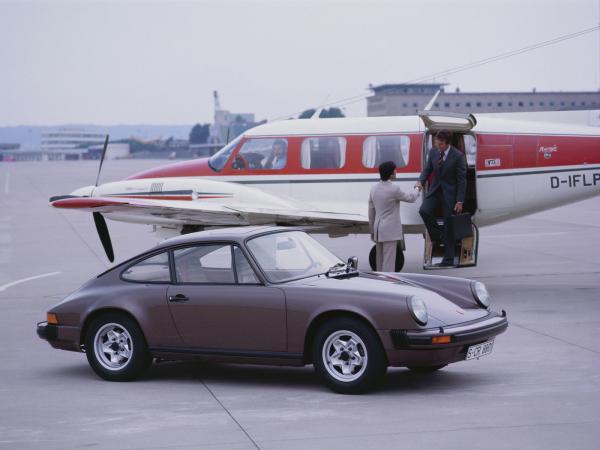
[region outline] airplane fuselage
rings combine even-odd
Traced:
[[[241,190],[232,187],[224,192],[214,192],[205,182],[212,180],[245,187],[272,195],[263,200],[268,204],[286,202],[321,211],[356,214],[366,217],[369,190],[379,179],[376,165],[365,163],[365,142],[374,137],[397,137],[404,142],[404,166],[397,169],[397,181],[405,191],[412,190],[424,164],[424,159],[431,140],[428,132],[414,116],[388,118],[303,120],[263,125],[249,131],[237,141],[220,169],[215,170],[207,158],[168,165],[134,175],[123,181],[103,185],[96,189],[94,196],[113,196],[161,200],[171,202],[191,201],[205,204],[238,201]],[[480,118],[480,123],[472,130],[457,133],[461,138],[457,144],[463,146],[469,163],[470,191],[474,222],[480,227],[516,218],[600,194],[600,130],[590,127],[573,127]],[[269,142],[274,139],[285,139],[287,146],[287,165],[281,169],[236,167],[234,163],[242,148],[252,140]],[[340,167],[312,168],[303,162],[303,146],[308,141],[322,138],[337,139],[344,144],[343,160],[337,163]],[[401,208],[402,221],[406,232],[422,233],[423,227],[418,211],[420,205],[418,201],[414,204],[403,204]],[[115,219],[128,220],[117,215],[107,215]],[[363,226],[355,232],[366,232]]]

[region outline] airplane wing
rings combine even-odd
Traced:
[[[159,225],[172,224],[208,226],[237,226],[274,224],[294,226],[314,226],[326,228],[352,228],[368,226],[368,218],[363,215],[311,210],[298,209],[287,207],[266,207],[256,204],[230,204],[204,203],[200,204],[190,201],[160,201],[141,199],[110,197],[74,197],[66,196],[66,198],[54,198],[50,200],[51,206],[62,209],[72,209],[100,213],[109,218],[116,218],[120,216],[137,217],[136,222]]]

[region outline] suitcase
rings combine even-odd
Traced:
[[[473,229],[471,219],[471,214],[467,213],[462,213],[464,214],[453,215],[449,217],[449,229],[455,241],[458,241],[468,237],[473,237]]]

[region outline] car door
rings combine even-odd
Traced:
[[[287,346],[286,326],[285,295],[281,289],[262,284],[239,246],[224,243],[191,246],[173,250],[173,255],[176,283],[170,286],[167,294],[171,312],[179,332],[186,346],[196,349],[224,350],[228,352],[245,351],[263,351],[284,352]]]

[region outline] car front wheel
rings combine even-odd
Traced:
[[[385,373],[387,365],[385,356],[378,337],[372,329],[362,322],[351,318],[340,318],[325,323],[318,330],[313,341],[312,353],[314,366],[317,372],[330,388],[336,392],[346,394],[359,394],[373,388]]]
[[[151,364],[152,359],[147,347],[142,333],[136,322],[122,314],[111,313],[102,315],[93,319],[86,334],[85,341],[86,356],[91,367],[100,377],[110,381],[126,381],[138,378]]]

